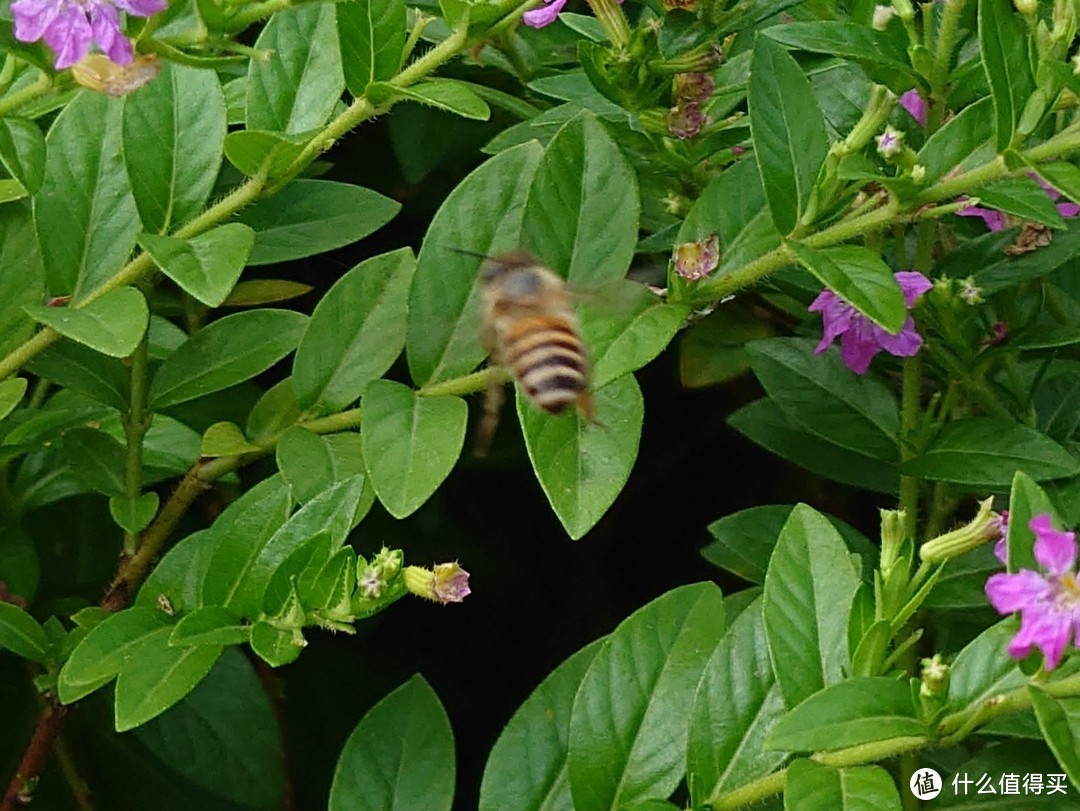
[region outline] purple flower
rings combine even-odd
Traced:
[[[15,21],[14,33],[17,41],[32,42],[42,39],[58,55],[54,66],[59,70],[70,67],[88,54],[92,41],[114,62],[125,65],[133,60],[132,45],[121,29],[118,8],[132,15],[145,17],[166,9],[167,0],[15,0],[10,7]]]
[[[1000,514],[1000,538],[995,542],[994,551],[995,557],[1003,564],[1007,564],[1007,535],[1009,510],[1003,510]]]
[[[973,216],[982,218],[990,231],[998,231],[1008,227],[1009,223],[1007,215],[997,210],[985,208],[978,206],[968,206],[955,212],[960,216]],[[1060,215],[1065,218],[1070,218],[1080,214],[1080,206],[1071,202],[1057,203],[1056,207]],[[1043,188],[1053,201],[1057,201],[1061,194],[1036,173],[1027,173],[1033,179]]]
[[[927,122],[927,110],[926,103],[917,89],[911,89],[902,94],[898,100],[900,104],[921,126],[925,127]]]
[[[435,599],[444,604],[452,602],[461,603],[471,592],[468,582],[470,574],[456,562],[437,564],[434,568],[433,590]]]
[[[822,354],[838,336],[841,340],[840,349],[842,360],[855,374],[865,374],[874,355],[883,350],[901,358],[916,355],[922,344],[921,336],[916,332],[913,320],[909,315],[899,333],[893,335],[872,322],[831,290],[824,290],[809,306],[809,311],[823,313],[823,337],[816,349],[816,354]],[[893,274],[903,293],[906,307],[910,310],[921,295],[932,287],[931,281],[917,271],[902,271]]]
[[[886,158],[894,156],[900,153],[903,149],[903,142],[904,134],[890,126],[887,126],[883,134],[877,137],[877,150],[879,154]]]
[[[994,574],[988,580],[984,589],[991,604],[1001,614],[1021,612],[1021,628],[1008,645],[1009,656],[1023,659],[1036,647],[1044,654],[1046,669],[1054,669],[1059,663],[1066,646],[1080,634],[1080,589],[1076,577],[1077,548],[1073,532],[1064,532],[1052,529],[1050,515],[1040,514],[1031,519],[1029,526],[1035,537],[1033,556],[1045,574],[1026,569],[1013,573]]]
[[[542,28],[554,22],[566,4],[567,0],[544,0],[544,5],[538,7],[524,13],[523,18],[523,22],[527,25],[534,28]],[[620,4],[624,0],[618,0]]]

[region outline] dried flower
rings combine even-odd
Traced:
[[[823,353],[838,336],[841,340],[840,347],[842,360],[855,374],[865,374],[874,355],[883,350],[900,357],[908,357],[917,353],[922,344],[922,338],[916,331],[913,319],[909,316],[899,332],[894,335],[873,323],[831,290],[825,290],[810,304],[809,311],[823,313],[823,337],[816,350],[817,355]],[[917,271],[903,271],[893,274],[903,293],[906,307],[910,310],[921,295],[932,287],[928,279]]]
[[[717,267],[720,259],[719,240],[718,235],[714,233],[699,241],[684,243],[677,246],[674,253],[674,270],[680,276],[690,281],[695,281],[705,277]]]
[[[697,135],[705,123],[706,117],[697,103],[691,102],[678,104],[670,109],[665,119],[668,132],[673,136],[681,140],[686,140]]]
[[[76,82],[84,87],[116,97],[126,96],[149,83],[160,72],[161,66],[155,54],[140,55],[126,65],[121,65],[100,54],[89,54],[72,66],[72,74]]]
[[[121,29],[118,8],[133,16],[147,17],[164,10],[168,0],[16,0],[10,6],[15,21],[14,32],[16,39],[23,42],[32,42],[42,39],[57,55],[55,66],[58,70],[70,67],[87,55],[93,42],[110,60],[124,66],[133,60],[133,47]]]
[[[1033,555],[1043,573],[1025,569],[1012,573],[1001,573],[990,576],[984,589],[990,602],[1000,614],[1021,613],[1021,628],[1008,645],[1008,653],[1014,658],[1025,658],[1036,647],[1044,654],[1046,669],[1053,669],[1059,664],[1065,649],[1075,638],[1075,630],[1080,628],[1080,592],[1076,571],[1077,549],[1074,533],[1053,529],[1049,515],[1044,513],[1031,518],[1028,526],[1035,536]]]
[[[445,604],[453,602],[459,603],[472,592],[468,584],[469,574],[457,562],[437,564],[434,571],[415,566],[405,567],[403,571],[404,584],[408,591],[418,596]]]
[[[702,104],[710,99],[715,89],[715,82],[710,74],[702,72],[689,72],[676,74],[673,84],[673,94],[678,103],[689,103]]]

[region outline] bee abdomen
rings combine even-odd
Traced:
[[[580,355],[562,347],[539,347],[523,356],[514,370],[526,393],[538,406],[549,413],[556,414],[576,403],[588,387],[583,361]]]

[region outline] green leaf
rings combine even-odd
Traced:
[[[118,732],[130,730],[161,714],[186,696],[208,673],[222,652],[222,647],[209,645],[171,648],[167,644],[172,628],[165,627],[146,635],[127,649],[117,681],[115,692],[115,727]]]
[[[846,633],[851,603],[859,584],[859,575],[853,568],[849,552],[841,537],[824,516],[802,503],[793,510],[778,539],[765,577],[763,610],[767,635],[774,669],[786,706],[792,707],[824,687],[841,681],[850,663]]]
[[[211,193],[220,168],[226,129],[226,105],[220,82],[214,71],[165,62],[159,76],[147,86],[125,98],[123,108],[123,135],[124,157],[143,228],[150,233],[163,234],[186,222],[201,211]]]
[[[566,762],[568,749],[571,708],[578,688],[603,641],[596,640],[569,657],[547,676],[515,712],[492,748],[485,769],[480,791],[479,811],[502,811],[509,808],[531,811],[560,807],[572,807]]]
[[[47,134],[44,179],[34,198],[34,216],[49,293],[54,296],[67,294],[84,295],[115,274],[128,259],[141,226],[123,158],[121,140],[121,101],[84,89],[58,116]]]
[[[241,644],[248,641],[250,634],[250,626],[241,625],[240,618],[235,612],[223,607],[210,605],[202,607],[185,616],[173,627],[167,643],[172,647],[199,645],[227,646]]]
[[[366,388],[361,401],[361,410],[364,416],[362,436],[365,462],[370,480],[380,501],[395,518],[403,518],[418,509],[435,491],[452,469],[462,450],[467,417],[467,406],[462,398],[450,396],[423,397],[403,384],[377,379]]]
[[[28,383],[27,378],[14,377],[0,382],[0,421],[8,416],[20,403],[27,389]]]
[[[715,565],[732,572],[752,583],[763,584],[769,561],[781,532],[793,509],[793,505],[759,505],[728,515],[709,524],[707,528],[714,541],[701,550],[702,556]],[[825,516],[842,537],[849,550],[869,561],[876,560],[877,550],[860,532],[844,522],[831,516]]]
[[[35,323],[22,307],[27,304],[39,304],[45,297],[45,272],[29,207],[19,204],[0,207],[0,353],[6,355],[34,333]]]
[[[375,104],[383,104],[395,99],[413,101],[473,120],[487,121],[490,117],[490,109],[486,102],[465,83],[449,80],[440,80],[419,83],[408,87],[404,87],[383,82],[376,82],[369,86],[368,95]]]
[[[369,710],[350,735],[341,751],[335,771],[328,806],[329,811],[382,811],[386,809],[424,809],[428,811],[449,811],[453,800],[455,773],[453,736],[448,718],[437,696],[422,676],[416,675]]]
[[[119,672],[130,652],[138,643],[149,635],[163,630],[168,632],[167,617],[160,611],[146,607],[133,607],[114,614],[93,628],[74,649],[60,671],[57,683],[58,695],[63,704],[70,704],[89,694],[113,679]]]
[[[406,346],[411,379],[422,386],[467,374],[487,355],[480,341],[481,320],[479,268],[482,260],[457,251],[468,251],[492,256],[519,246],[525,197],[541,155],[540,146],[529,143],[502,152],[473,171],[451,192],[433,218],[420,251],[409,298]]]
[[[694,805],[699,806],[709,798],[746,784],[773,771],[786,759],[786,754],[767,751],[761,748],[765,735],[784,711],[783,700],[774,678],[766,639],[760,600],[756,599],[740,613],[712,653],[705,667],[690,707],[686,767]]]
[[[263,443],[276,438],[284,431],[301,420],[302,414],[296,402],[291,378],[285,378],[266,391],[256,402],[250,411],[244,433],[256,442]]]
[[[1017,470],[1022,470],[1037,481],[1071,476],[1080,473],[1080,462],[1062,446],[1032,428],[1005,420],[978,417],[960,419],[946,423],[921,456],[905,464],[901,469],[905,474],[933,481],[945,481],[976,487],[1007,488]]]
[[[782,25],[775,25],[766,29],[766,36],[789,48],[873,63],[911,75],[915,75],[906,52],[906,42],[902,37],[896,36],[897,28],[880,31],[851,22],[829,21],[793,22]]]
[[[817,250],[794,241],[787,241],[786,245],[798,259],[819,281],[892,335],[898,333],[905,323],[907,312],[903,294],[889,266],[885,264],[877,253],[859,246],[846,246]]]
[[[273,667],[279,667],[291,663],[297,659],[306,645],[303,635],[299,630],[288,630],[280,629],[264,621],[259,621],[252,626],[250,644],[252,651]]]
[[[156,608],[164,598],[176,613],[184,614],[195,610],[202,605],[201,596],[202,583],[211,561],[217,540],[215,536],[207,530],[200,530],[185,537],[169,550],[153,569],[136,596],[135,605],[142,608]]]
[[[293,381],[298,403],[302,408],[328,412],[340,411],[358,399],[367,385],[388,370],[404,346],[406,329],[405,317],[409,288],[415,268],[415,258],[408,247],[368,259],[347,272],[326,293],[316,307],[297,351],[293,366]]]
[[[632,375],[625,375],[593,393],[599,424],[588,422],[574,411],[553,416],[537,408],[518,389],[517,410],[529,457],[543,489],[557,516],[572,539],[579,539],[595,525],[611,505],[625,484],[637,456],[644,410],[640,389]]]
[[[139,239],[140,246],[147,251],[161,270],[191,296],[210,307],[220,306],[232,290],[248,260],[255,242],[255,234],[250,228],[239,223],[229,223],[215,228],[189,240],[143,233]]]
[[[749,342],[769,337],[771,327],[754,314],[749,307],[728,305],[720,308],[683,331],[678,344],[680,381],[685,388],[701,388],[729,381],[741,375],[749,369],[749,359],[744,348]]]
[[[200,456],[207,457],[216,457],[237,456],[242,454],[261,451],[260,447],[249,442],[239,427],[231,422],[223,421],[211,425],[203,435],[200,446]]]
[[[767,737],[765,745],[768,749],[790,751],[830,751],[892,738],[929,735],[929,729],[917,716],[908,681],[884,677],[848,678],[828,686],[801,702],[776,723]]]
[[[283,302],[305,295],[314,288],[310,285],[285,279],[251,279],[238,282],[221,306],[228,307],[246,307]]]
[[[853,453],[887,462],[897,460],[900,425],[898,404],[887,386],[874,377],[853,375],[836,352],[816,357],[812,339],[775,338],[751,342],[746,348],[754,372],[774,403],[791,419],[808,431]]]
[[[879,766],[860,766],[844,768],[832,768],[807,759],[797,759],[788,768],[784,791],[784,808],[802,811],[831,811],[842,808],[846,811],[899,811],[903,808],[896,784],[889,772]]]
[[[318,254],[353,243],[369,235],[390,221],[401,208],[401,204],[362,186],[323,180],[302,179],[291,183],[279,193],[244,210],[238,219],[256,231],[256,240],[248,264],[259,265],[288,261]]]
[[[0,650],[7,648],[18,656],[37,662],[44,662],[48,652],[49,644],[45,631],[39,623],[21,608],[11,603],[0,601]]]
[[[247,128],[294,134],[318,129],[328,120],[345,87],[333,4],[315,4],[273,14],[254,45],[256,50],[269,52],[269,59],[252,59],[249,63],[246,109]]]
[[[370,83],[389,79],[397,73],[402,63],[407,25],[405,0],[352,0],[336,4],[336,19],[345,83],[353,97],[361,97]]]
[[[632,614],[615,629],[594,658],[576,694],[570,721],[568,770],[575,811],[619,808],[645,798],[670,795],[683,775],[687,729],[684,716],[710,654],[724,632],[724,613],[720,591],[712,583],[697,583],[672,590]]]
[[[969,161],[987,151],[986,160],[992,153],[991,141],[994,137],[994,116],[990,113],[994,103],[988,96],[966,107],[929,137],[918,154],[918,162],[926,167],[926,183],[931,183],[941,178],[957,167],[966,167]]]
[[[975,706],[992,697],[1023,686],[1027,679],[1019,669],[1016,662],[1006,654],[1008,643],[1018,630],[1016,620],[1010,617],[991,626],[966,645],[956,657],[950,668],[948,691],[948,706],[956,711]]]
[[[591,113],[583,112],[563,126],[545,149],[529,189],[522,229],[521,244],[562,276],[579,285],[598,284],[624,277],[634,253],[638,234],[640,206],[635,174],[616,143]]]
[[[1035,537],[1029,526],[1031,519],[1040,514],[1048,514],[1057,526],[1062,526],[1060,518],[1050,498],[1024,470],[1016,470],[1010,489],[1006,550],[1009,572],[1016,572],[1022,569],[1038,571],[1039,567],[1033,552]]]
[[[118,495],[111,496],[109,500],[109,509],[114,522],[128,533],[135,534],[147,527],[156,516],[159,504],[159,498],[157,494],[152,492],[142,494],[135,498]]]
[[[196,785],[242,808],[271,809],[280,807],[284,790],[282,745],[273,707],[252,665],[238,650],[226,650],[205,679],[168,712],[146,723],[134,733],[139,743],[148,748],[158,760]]]
[[[0,122],[0,161],[11,176],[31,195],[36,194],[43,181],[45,162],[45,139],[38,125],[28,120],[12,117],[5,117]]]
[[[122,496],[125,491],[125,474],[126,450],[117,441],[102,431],[92,428],[77,428],[64,433],[63,444],[64,451],[76,475],[89,486],[101,493],[112,496]]]
[[[1002,180],[976,189],[973,194],[983,206],[1000,210],[1024,219],[1032,220],[1063,231],[1066,227],[1066,223],[1057,210],[1054,202],[1042,187],[1032,179],[1024,177]]]
[[[983,67],[991,90],[995,115],[996,147],[999,152],[1005,151],[1012,143],[1016,127],[1027,99],[1034,89],[1028,58],[1028,37],[1024,24],[1009,5],[990,0],[978,0],[978,38]]]
[[[582,323],[582,338],[588,349],[592,366],[592,385],[597,389],[616,379],[643,366],[655,358],[668,344],[682,325],[690,310],[689,306],[664,303],[644,285],[623,279],[606,297],[626,307],[604,307],[603,303],[583,308]]]
[[[149,393],[150,410],[158,410],[236,385],[264,371],[294,350],[298,343],[308,320],[306,316],[292,311],[271,309],[237,313],[214,322],[191,337],[164,362],[154,376]]]
[[[224,154],[233,165],[242,173],[250,177],[265,172],[267,178],[276,178],[288,169],[296,158],[301,154],[305,146],[310,139],[312,133],[303,133],[289,135],[261,130],[241,130],[228,133],[224,142]],[[270,200],[287,192],[291,185]]]
[[[259,599],[266,584],[253,582],[251,571],[264,548],[288,517],[292,502],[288,488],[281,476],[274,476],[262,481],[229,506],[216,520],[210,530],[217,542],[201,590],[202,604],[232,608],[253,620],[258,615]]]
[[[828,150],[828,143],[823,117],[815,99],[812,88],[797,62],[773,39],[763,36],[755,40],[748,94],[751,132],[755,146],[754,150],[770,212],[777,229],[784,234],[791,232],[806,212],[813,187]]]
[[[1028,683],[1028,693],[1037,719],[1045,740],[1068,777],[1074,788],[1080,789],[1080,719],[1075,713],[1078,703],[1076,699],[1059,700],[1053,697],[1042,687],[1033,683]],[[1066,708],[1074,710],[1071,715]]]
[[[304,504],[335,483],[365,473],[361,434],[353,432],[346,432],[330,435],[319,435],[300,427],[294,427],[285,432],[276,445],[276,460],[283,476],[289,484],[297,501]],[[366,504],[363,513],[370,507],[375,491],[369,486],[365,486],[361,506]]]
[[[1080,198],[1080,168],[1070,163],[1061,161],[1050,163],[1041,164],[1037,166],[1038,174],[1048,183],[1071,200],[1075,201]]]
[[[24,309],[36,321],[52,328],[64,336],[104,354],[114,357],[126,357],[134,351],[147,329],[149,314],[145,299],[137,289],[132,287],[122,287],[110,291],[81,308],[26,305]]]
[[[85,395],[121,411],[127,407],[130,384],[128,372],[119,360],[104,355],[80,344],[63,341],[54,345],[28,363],[26,370],[54,383]]]

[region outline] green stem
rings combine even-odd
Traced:
[[[953,53],[955,49],[958,28],[964,5],[964,0],[952,0],[943,7],[942,20],[937,39],[931,78],[931,89],[939,102],[944,101],[943,95],[949,72]],[[932,26],[932,15],[928,15],[924,20],[924,25]]]
[[[148,335],[145,334],[130,358],[130,381],[129,404],[123,420],[126,441],[125,490],[126,498],[133,501],[141,495],[142,487],[142,477],[143,441],[151,419],[146,411],[148,372]],[[123,549],[125,554],[130,555],[135,553],[138,543],[138,533],[125,532]]]
[[[43,73],[35,82],[5,97],[0,100],[0,117],[8,116],[28,102],[45,94],[52,88],[52,80],[48,75]]]
[[[421,387],[419,391],[420,396],[430,397],[452,395],[462,395],[484,390],[494,377],[498,383],[504,382],[508,377],[505,370],[497,366],[490,366],[471,374]]]
[[[943,718],[936,731],[943,736],[940,742],[941,746],[951,746],[961,741],[976,728],[998,717],[1029,709],[1031,705],[1030,695],[1025,686],[994,696]],[[1080,696],[1080,674],[1074,674],[1059,681],[1044,683],[1040,685],[1050,696],[1057,698],[1070,698]]]
[[[922,353],[918,353],[903,360],[902,401],[900,436],[900,461],[905,462],[917,456],[921,449],[917,443],[919,420],[921,413]],[[905,534],[915,540],[918,524],[919,496],[920,480],[916,477],[902,475],[900,481],[900,509],[904,511],[905,519]]]
[[[263,2],[258,2],[246,5],[235,13],[227,18],[227,23],[230,29],[241,30],[270,16],[275,13],[292,7],[294,3],[290,0],[263,0]]]

